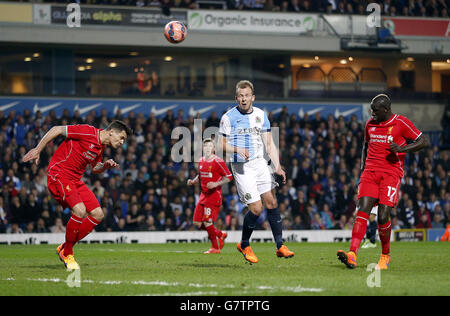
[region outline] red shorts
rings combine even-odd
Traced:
[[[398,204],[399,195],[398,195],[400,187],[401,182],[401,178],[397,175],[380,171],[372,171],[364,170],[361,176],[360,181],[358,188],[358,199],[365,196],[372,197],[378,199],[378,204],[382,204],[390,207],[394,207]]]
[[[69,181],[56,177],[48,176],[47,179],[48,188],[51,194],[56,201],[64,208],[68,208],[72,209],[75,205],[80,203],[84,203],[87,212],[90,212],[96,208],[101,206],[100,205],[94,193],[81,181]]]
[[[194,211],[193,217],[193,221],[196,222],[203,222],[212,220],[212,222],[216,222],[220,210],[220,206],[211,206],[204,204],[198,203]]]

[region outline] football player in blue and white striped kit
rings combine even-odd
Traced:
[[[219,129],[219,143],[225,153],[231,153],[231,168],[241,201],[248,206],[249,211],[245,214],[243,226],[242,238],[237,247],[247,261],[254,263],[259,261],[249,245],[250,237],[256,225],[257,219],[266,207],[269,221],[277,247],[276,256],[289,258],[295,255],[282,242],[282,223],[275,193],[276,183],[271,168],[264,156],[264,148],[273,165],[276,174],[283,178],[283,183],[286,183],[286,175],[280,164],[279,153],[273,141],[270,124],[266,112],[252,105],[255,99],[253,83],[244,79],[236,84],[236,100],[238,105],[227,112],[222,116]]]

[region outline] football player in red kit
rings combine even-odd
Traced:
[[[92,192],[81,180],[82,176],[88,165],[92,166],[93,173],[101,173],[108,169],[119,167],[117,163],[112,159],[102,162],[102,156],[105,146],[111,146],[116,149],[122,146],[127,138],[132,132],[122,121],[113,121],[106,129],[102,130],[89,125],[78,125],[54,126],[46,133],[37,146],[24,155],[23,162],[34,160],[38,165],[40,154],[47,144],[60,135],[67,137],[57,149],[51,159],[47,169],[47,182],[50,193],[62,207],[71,209],[72,215],[66,226],[65,242],[57,248],[57,254],[68,270],[76,270],[80,267],[73,257],[73,247],[76,243],[87,235],[100,223],[104,216],[103,212],[96,197]]]
[[[232,175],[223,160],[214,154],[214,144],[211,138],[206,138],[203,142],[203,152],[204,156],[200,159],[198,166],[198,175],[193,179],[189,179],[186,183],[190,186],[197,184],[200,180],[201,186],[201,193],[200,198],[194,212],[193,219],[194,224],[200,229],[205,229],[211,242],[211,248],[204,254],[220,253],[220,250],[223,248],[225,239],[227,236],[227,232],[222,232],[215,227],[214,224],[218,216],[222,202],[222,185],[232,180]]]
[[[337,254],[339,260],[350,268],[355,268],[357,253],[367,228],[367,221],[373,206],[378,202],[378,230],[382,248],[382,253],[376,269],[387,270],[390,262],[390,245],[391,229],[390,216],[392,208],[396,207],[398,200],[406,153],[416,152],[428,146],[428,142],[410,120],[403,116],[391,112],[391,101],[386,94],[381,94],[372,99],[371,106],[372,118],[367,121],[365,128],[365,137],[361,161],[361,168],[362,172],[358,189],[358,204],[356,216],[352,231],[352,236],[349,253],[339,250]]]

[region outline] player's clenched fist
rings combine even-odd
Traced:
[[[246,160],[248,160],[250,156],[249,152],[250,151],[246,148],[237,147],[237,148],[236,152],[243,158]]]
[[[187,180],[187,184],[188,186],[192,186],[198,183],[199,180],[197,175],[194,179],[189,179]]]
[[[285,171],[281,168],[281,165],[276,171],[275,173],[280,176],[282,177],[282,183],[285,184],[286,184],[286,175]]]
[[[107,160],[104,164],[105,169],[110,169],[115,168],[119,166],[120,165],[113,160],[114,159],[111,159]]]

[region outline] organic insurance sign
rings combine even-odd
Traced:
[[[188,26],[191,30],[237,32],[254,32],[296,34],[311,32],[316,28],[318,16],[313,14],[271,13],[232,11],[193,10],[189,10],[188,15]]]

